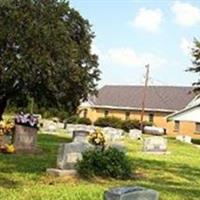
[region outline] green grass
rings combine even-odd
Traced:
[[[47,176],[45,172],[47,168],[55,167],[56,161],[57,149],[60,142],[68,142],[71,140],[63,136],[39,134],[38,137],[38,144],[42,151],[35,155],[25,154],[16,154],[10,155],[0,154],[0,200],[52,200],[56,199],[63,200],[102,200],[103,192],[108,188],[117,186],[138,185],[158,190],[160,193],[160,200],[200,200],[200,149],[187,144],[180,143],[172,139],[169,139],[169,148],[170,154],[164,155],[157,155],[147,154],[142,152],[142,141],[126,141],[128,149],[128,153],[132,160],[133,164],[133,168],[137,173],[142,175],[141,177],[135,180],[125,180],[127,181],[110,179],[105,180],[101,179],[97,179],[88,181],[75,178],[63,178]]]

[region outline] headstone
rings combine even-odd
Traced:
[[[88,138],[87,138],[89,134],[89,132],[84,130],[74,130],[73,133],[73,142],[87,142]]]
[[[17,125],[16,123],[15,127],[14,140],[14,146],[16,150],[20,150],[24,151],[28,150],[29,151],[34,151],[36,150],[37,134],[37,128],[27,127],[29,126]]]
[[[132,139],[136,140],[141,139],[142,139],[142,131],[137,129],[131,129],[128,134],[129,138]]]
[[[147,152],[166,152],[167,150],[167,139],[164,138],[160,136],[155,136],[147,138],[144,141],[144,151]]]
[[[41,121],[42,125],[41,130],[44,132],[48,133],[52,133],[56,132],[58,127],[57,128],[57,123],[56,123],[51,120],[48,120],[44,119]]]
[[[178,135],[176,138],[176,140],[178,140],[182,142],[189,143],[191,143],[192,138],[190,136],[184,135]]]
[[[80,143],[76,142],[71,142],[73,143],[67,143],[61,144],[59,150],[57,160],[57,167],[60,169],[74,169],[74,167],[78,159],[82,159],[82,152],[90,148],[92,148],[90,144],[81,142]]]
[[[181,141],[183,141],[183,136],[182,135],[178,135],[177,137],[176,135],[176,140]]]
[[[69,134],[72,138],[73,136],[73,131],[86,131],[90,133],[94,132],[96,129],[96,127],[91,125],[76,124],[67,124],[66,126],[66,130],[67,134]]]
[[[55,132],[56,130],[56,125],[54,123],[50,123],[47,128],[47,131],[50,132]]]
[[[164,135],[165,133],[166,132],[164,128],[161,128],[153,126],[145,126],[144,129],[144,133],[155,135]]]
[[[136,187],[128,187],[114,188],[109,190],[104,193],[104,200],[158,200],[159,198],[159,193],[156,191],[151,189],[147,189],[142,187],[134,186]]]
[[[104,129],[102,130],[104,134],[107,141],[118,141],[122,139],[123,137],[123,130],[119,129],[117,129],[110,127],[104,127],[106,128],[102,128]]]

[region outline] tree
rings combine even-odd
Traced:
[[[0,92],[0,118],[1,118],[8,101],[23,98],[33,98],[38,106],[61,108],[69,112],[74,112],[81,100],[85,100],[88,94],[92,94],[96,93],[97,80],[99,80],[100,72],[98,68],[98,56],[91,53],[91,45],[94,34],[91,30],[91,26],[88,21],[81,16],[77,11],[70,7],[68,2],[55,0],[0,0]]]
[[[188,71],[191,71],[196,73],[200,73],[200,41],[196,39],[194,41],[194,47],[192,49],[193,63],[193,67],[189,68]],[[200,89],[200,79],[196,82],[192,84],[198,87],[195,88],[195,91],[199,91]]]

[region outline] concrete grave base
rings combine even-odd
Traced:
[[[77,175],[77,174],[76,170],[71,169],[69,170],[63,170],[55,168],[48,168],[46,171],[48,175],[57,176],[61,177],[64,176],[73,176]]]

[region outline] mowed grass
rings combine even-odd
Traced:
[[[35,155],[25,154],[16,154],[10,155],[0,154],[0,200],[58,200],[102,200],[103,192],[111,187],[122,186],[132,186],[137,185],[155,189],[160,192],[160,200],[200,200],[200,149],[188,144],[184,144],[168,138],[169,148],[169,154],[163,155],[153,155],[142,152],[142,141],[125,141],[128,148],[128,152],[133,164],[133,170],[139,175],[137,179],[125,180],[104,179],[96,178],[92,180],[83,180],[79,178],[67,177],[63,178],[47,176],[46,169],[56,166],[56,156],[59,143],[64,142],[70,142],[70,139],[64,136],[57,136],[53,135],[39,134],[38,137],[38,143],[40,150],[42,151]]]

